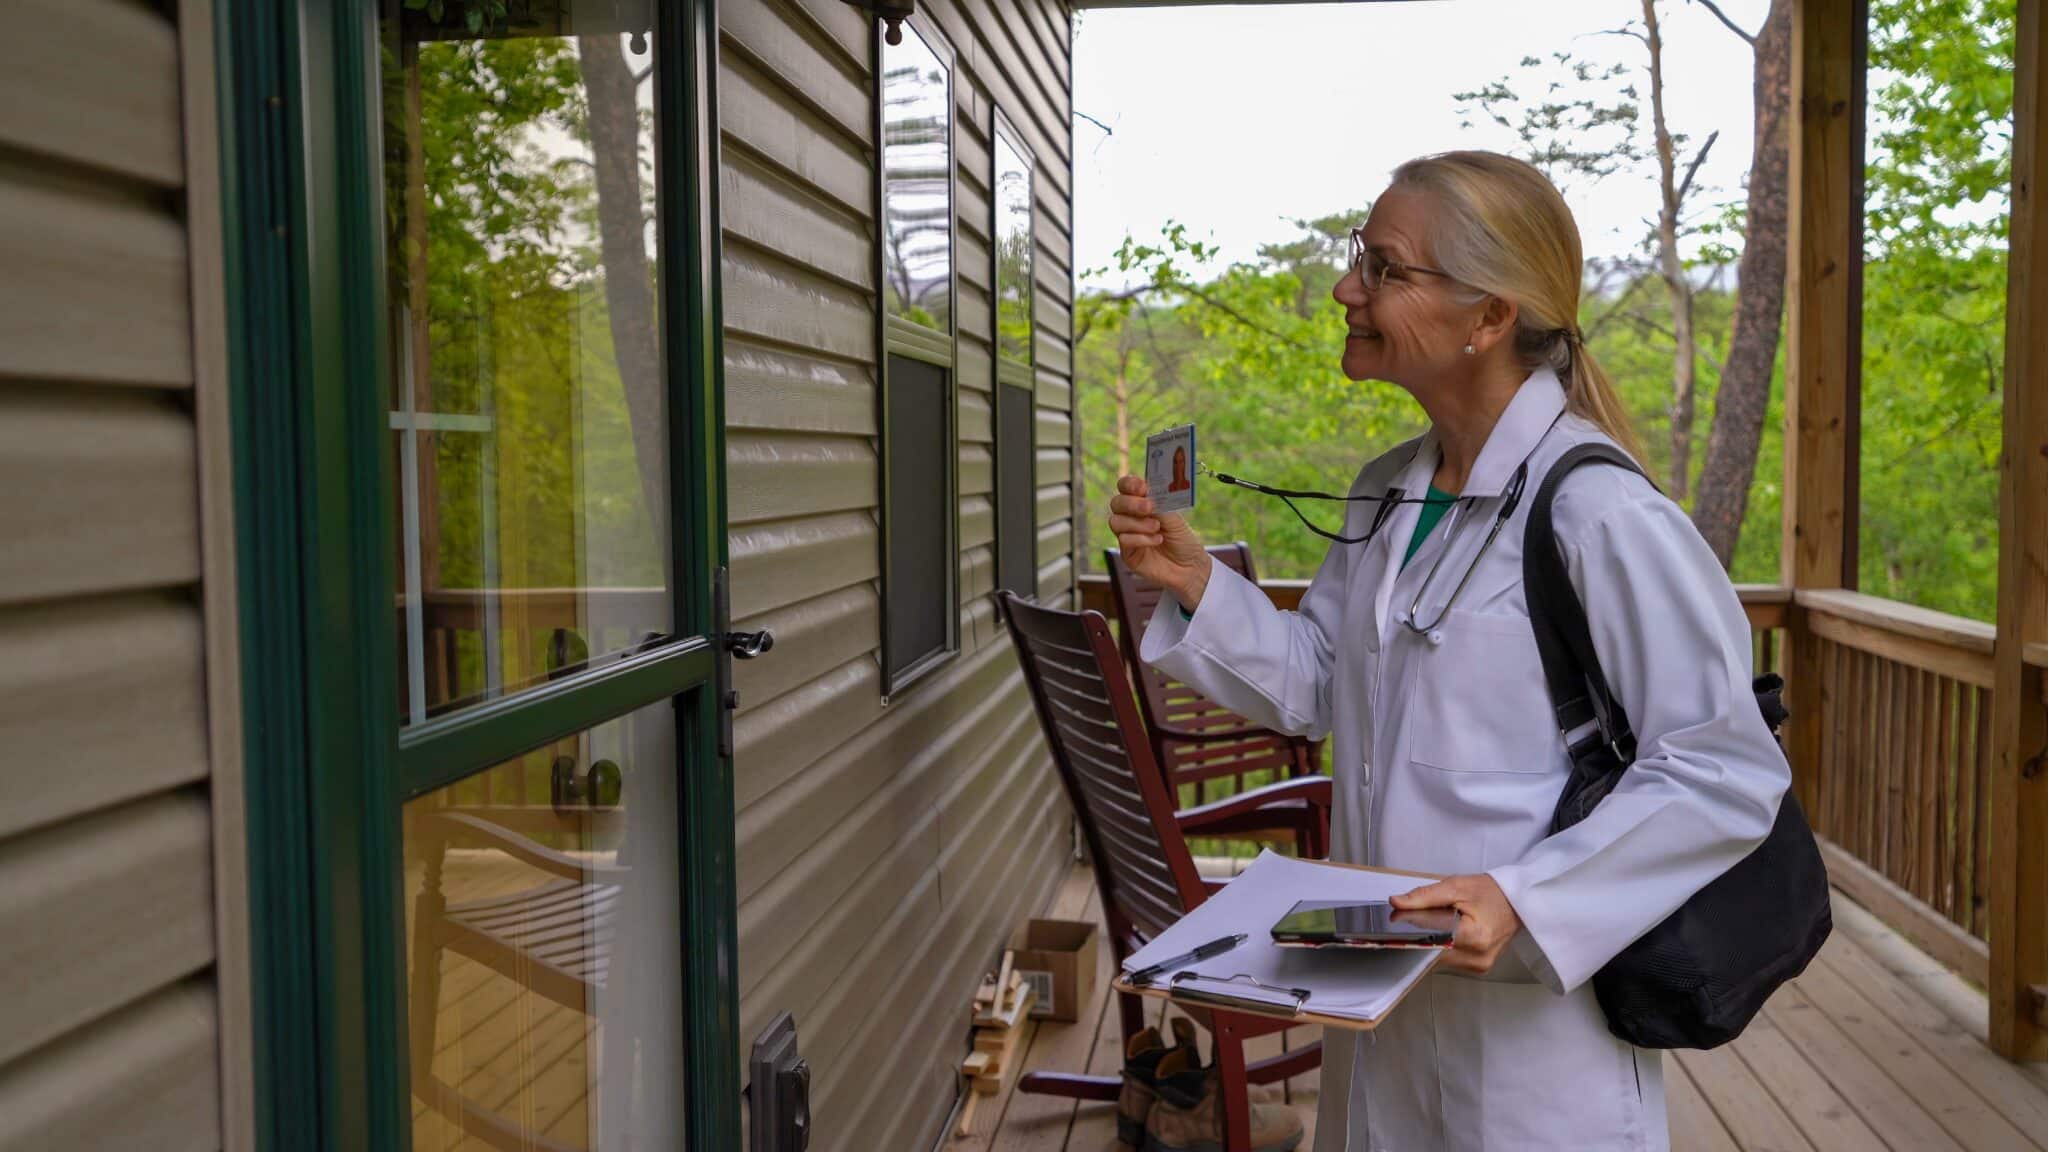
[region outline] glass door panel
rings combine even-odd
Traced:
[[[674,822],[678,804],[674,709],[664,701],[513,759],[407,803],[403,814],[413,1152],[492,1148],[622,1150],[673,1147],[681,1130],[682,1029],[679,866]]]
[[[400,720],[409,726],[597,667],[663,639],[674,630],[670,581],[668,417],[657,316],[654,51],[647,27],[633,28],[612,0],[511,6],[511,16],[486,16],[486,4],[414,5],[384,0],[381,21],[392,435],[399,481],[395,488]]]
[[[661,82],[652,5],[593,0],[504,5],[460,0],[381,0],[379,11],[385,238],[389,445],[398,479],[392,504],[398,680],[400,861],[405,921],[404,1007],[414,1152],[480,1149],[619,1150],[681,1147],[707,1105],[689,1089],[690,999],[724,992],[697,974],[682,942],[723,916],[724,895],[679,814],[723,777],[700,712],[713,684],[715,638],[677,627],[679,608],[711,583],[711,566],[675,573],[677,546],[722,530],[691,519],[693,491],[671,492],[671,451],[696,463],[708,446],[670,433],[687,411],[664,353],[662,254],[674,246],[657,224],[675,204],[657,185]]]

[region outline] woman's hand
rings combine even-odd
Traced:
[[[1212,560],[1203,545],[1178,514],[1155,515],[1145,479],[1128,474],[1118,481],[1118,494],[1110,500],[1109,528],[1116,534],[1123,559],[1134,570],[1171,591],[1190,613],[1198,606],[1208,582]]]
[[[1391,898],[1392,905],[1401,911],[1452,907],[1460,914],[1451,947],[1442,958],[1443,967],[1480,976],[1490,971],[1507,945],[1523,926],[1519,916],[1493,877],[1483,873],[1450,877]]]

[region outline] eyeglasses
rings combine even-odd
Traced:
[[[1456,279],[1441,269],[1403,263],[1386,258],[1367,246],[1360,228],[1350,230],[1350,251],[1349,266],[1351,270],[1360,274],[1364,287],[1371,292],[1379,291],[1390,276],[1397,281],[1408,281],[1412,274],[1423,274],[1449,279]]]

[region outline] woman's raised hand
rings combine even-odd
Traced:
[[[1128,474],[1118,481],[1118,494],[1110,500],[1109,528],[1116,534],[1122,557],[1135,571],[1168,589],[1190,613],[1197,607],[1209,581],[1211,558],[1198,538],[1177,513],[1155,514],[1144,478]]]

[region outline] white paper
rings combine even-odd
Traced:
[[[1221,890],[1124,961],[1124,975],[1223,936],[1241,932],[1249,936],[1246,942],[1219,956],[1183,967],[1199,977],[1195,988],[1287,1008],[1294,998],[1270,990],[1296,988],[1311,991],[1301,1010],[1363,1021],[1381,1018],[1431,967],[1440,949],[1307,949],[1278,947],[1271,939],[1270,928],[1300,900],[1338,900],[1352,902],[1383,900],[1423,885],[1424,880],[1283,857],[1267,850]],[[1162,987],[1173,978],[1170,972],[1158,980]]]

